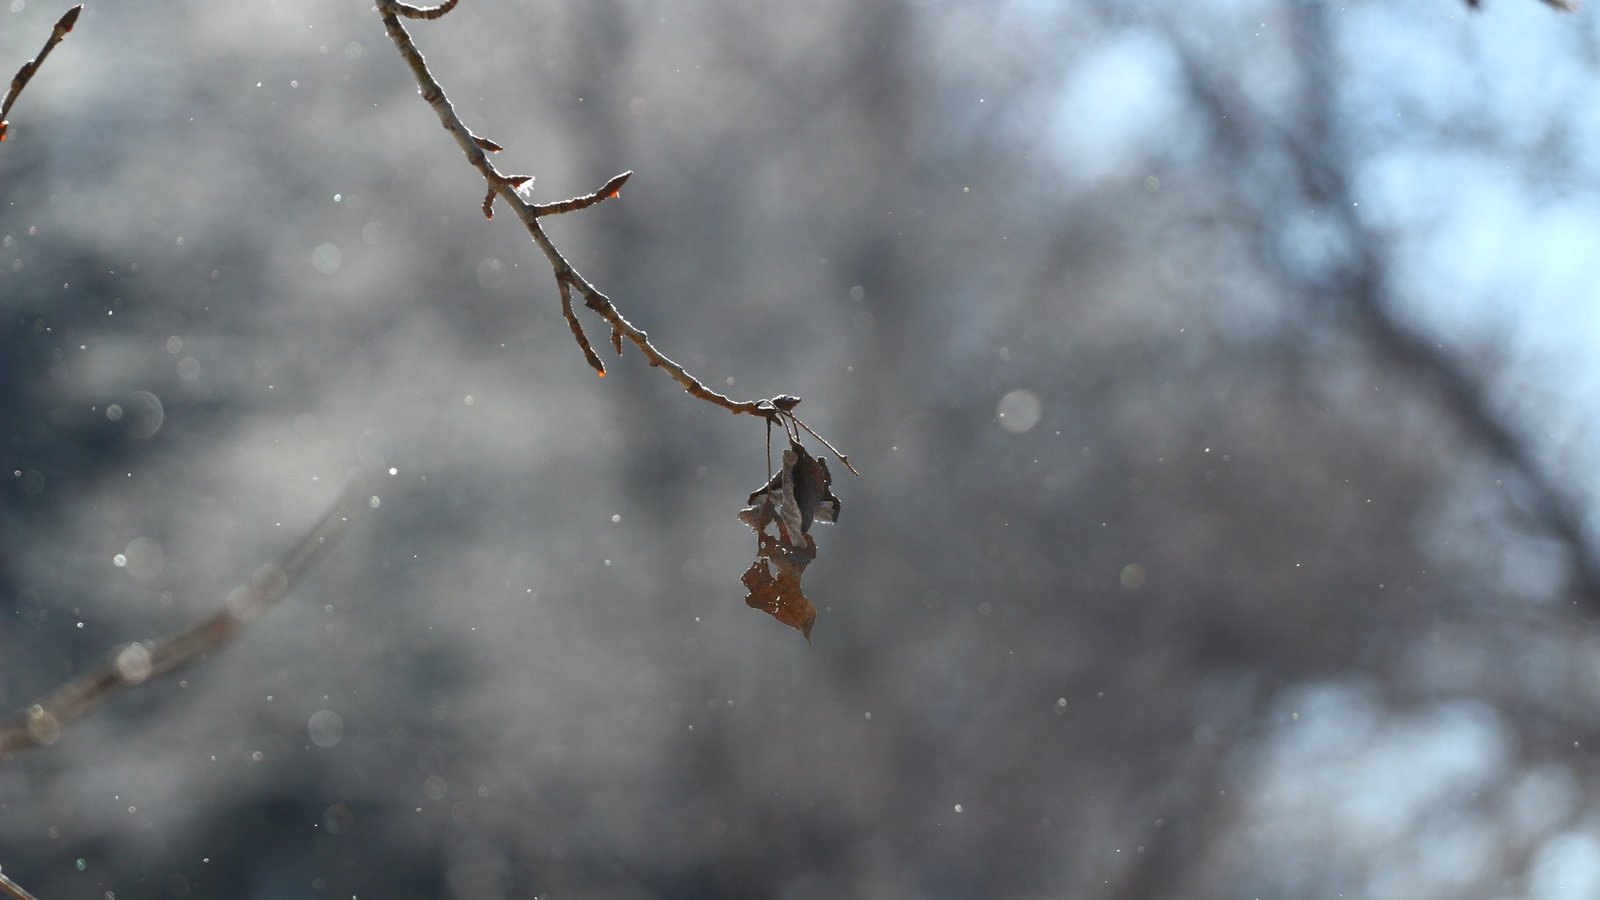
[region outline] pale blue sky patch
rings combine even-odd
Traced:
[[[1175,59],[1169,44],[1143,32],[1127,32],[1089,51],[1068,74],[1056,111],[1052,145],[1059,155],[1064,175],[1083,186],[1111,178],[1143,176],[1148,155],[1163,143],[1172,144],[1189,118]]]

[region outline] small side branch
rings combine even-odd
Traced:
[[[543,216],[571,212],[587,208],[609,199],[620,197],[620,188],[634,173],[630,170],[615,176],[599,189],[591,194],[554,203],[534,205],[535,216]]]
[[[70,8],[57,22],[43,47],[37,56],[23,64],[14,78],[6,95],[0,103],[0,142],[5,139],[8,126],[5,118],[22,91],[31,80],[48,55],[65,37],[73,28],[83,8],[81,4]]]
[[[606,374],[604,365],[592,348],[574,312],[571,299],[571,287],[566,279],[557,277],[563,314],[588,363],[595,369],[600,378],[604,378]]]
[[[624,317],[609,298],[585,280],[575,271],[568,271],[567,278],[575,289],[585,297],[585,306],[596,313],[611,326],[613,346],[621,347],[622,337],[633,343],[652,366],[662,369],[691,395],[725,409],[732,413],[767,417],[767,412],[762,405],[763,401],[736,401],[711,389],[652,344],[646,332],[635,326]]]
[[[814,437],[839,459],[853,475],[859,476],[860,472],[854,468],[847,455],[842,453],[825,438],[806,424],[790,411],[785,414],[799,427]]]
[[[61,686],[0,727],[0,758],[28,746],[54,743],[67,723],[85,715],[114,692],[133,686],[197,660],[227,645],[248,625],[293,589],[304,573],[334,548],[366,506],[365,480],[359,478],[348,487],[337,502],[278,561],[264,564],[227,596],[224,607],[188,629],[154,640],[128,644],[111,651],[106,664]]]

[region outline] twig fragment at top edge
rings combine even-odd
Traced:
[[[4,119],[22,91],[31,80],[54,47],[62,41],[67,33],[71,32],[83,8],[82,3],[69,9],[56,23],[39,54],[23,64],[13,79],[8,91],[0,105],[0,142],[5,139],[8,124]]]
[[[393,0],[380,0],[380,8],[390,10],[402,17],[419,20],[428,20],[437,19],[448,13],[455,8],[459,0],[448,0],[434,7],[417,7]]]

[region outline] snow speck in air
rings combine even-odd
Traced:
[[[336,746],[343,738],[343,725],[341,717],[336,713],[330,710],[323,709],[313,713],[308,720],[308,734],[313,743],[319,747],[326,748]]]
[[[118,567],[125,567],[130,574],[141,580],[150,580],[158,576],[164,567],[164,552],[159,543],[147,537],[140,537],[132,540],[118,557],[125,561]]]
[[[1018,389],[1005,394],[997,404],[997,418],[1002,428],[1011,433],[1020,434],[1031,430],[1039,423],[1042,413],[1042,405],[1040,399],[1033,391]]]
[[[1142,587],[1146,580],[1147,574],[1143,566],[1137,563],[1132,563],[1122,569],[1119,580],[1122,586],[1126,589],[1133,590]]]
[[[481,260],[476,271],[476,279],[480,287],[487,289],[497,288],[503,285],[507,278],[508,268],[502,260],[492,257]]]
[[[311,256],[311,261],[314,268],[323,274],[332,274],[338,271],[342,265],[342,251],[335,245],[331,243],[321,243],[313,250]]]

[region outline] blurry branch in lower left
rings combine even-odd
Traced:
[[[23,64],[14,78],[6,95],[0,103],[0,142],[5,139],[8,126],[6,116],[22,91],[31,80],[48,55],[64,38],[72,29],[83,7],[81,4],[70,8],[57,22],[43,47],[37,56]]]
[[[0,890],[3,890],[5,894],[17,900],[38,900],[36,898],[14,882],[8,878],[2,873],[0,873]]]
[[[305,572],[336,546],[368,504],[365,479],[357,477],[333,505],[278,561],[264,564],[230,592],[222,608],[191,627],[157,639],[126,644],[111,651],[104,665],[64,684],[0,727],[0,760],[19,749],[57,741],[65,724],[84,715],[113,693],[201,659],[232,642],[245,627],[292,590]]]

